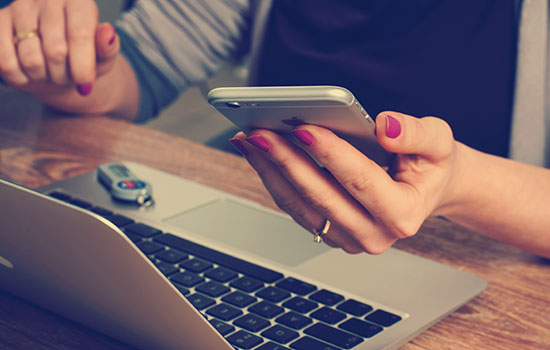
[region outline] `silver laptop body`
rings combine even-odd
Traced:
[[[0,180],[0,213],[2,225],[0,232],[0,288],[138,348],[233,349],[228,340],[231,334],[221,336],[201,312],[197,311],[178,290],[128,238],[121,230],[108,220],[92,212],[48,196],[53,191],[59,191],[201,245],[283,274],[356,300],[399,316],[401,320],[372,337],[363,339],[354,349],[396,349],[486,289],[486,281],[467,273],[393,248],[378,257],[365,254],[353,255],[312,243],[312,236],[286,216],[235,196],[138,164],[125,162],[132,172],[152,184],[155,205],[146,209],[113,201],[93,171],[34,191]],[[306,327],[298,332],[303,337]]]

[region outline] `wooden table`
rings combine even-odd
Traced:
[[[57,116],[37,108],[6,109],[0,98],[0,177],[34,188],[92,170],[101,162],[125,160],[139,162],[258,202],[269,207],[275,207],[260,181],[245,161],[238,157],[144,127],[105,117],[81,117]],[[463,307],[414,339],[402,348],[406,350],[445,349],[550,349],[550,263],[533,255],[468,231],[442,219],[437,218],[427,221],[417,236],[398,243],[399,248],[480,276],[489,281],[488,289]],[[127,349],[128,347],[113,340],[9,294],[0,293],[0,349]]]

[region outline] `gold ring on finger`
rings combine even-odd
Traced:
[[[314,236],[314,242],[317,243],[321,243],[322,241],[322,236],[327,234],[330,228],[331,224],[330,220],[327,218],[325,218],[325,221],[322,229],[320,230],[315,229],[313,230]]]
[[[25,30],[17,32],[14,36],[14,43],[17,44],[26,39],[37,37],[39,37],[38,31],[34,29],[30,30]]]

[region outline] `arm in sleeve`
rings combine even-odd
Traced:
[[[136,121],[143,122],[156,115],[163,108],[172,102],[181,91],[194,84],[200,83],[222,67],[224,63],[240,54],[247,48],[251,21],[249,0],[218,0],[214,1],[194,0],[141,0],[115,24],[121,38],[122,52],[130,63],[136,74],[140,88],[140,108]]]

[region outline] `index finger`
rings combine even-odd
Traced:
[[[72,77],[75,83],[79,85],[93,83],[95,79],[96,51],[95,46],[95,33],[98,22],[98,11],[97,6],[94,1],[84,0],[72,0],[67,2],[66,6],[67,26],[67,36],[69,48],[69,64]]]

